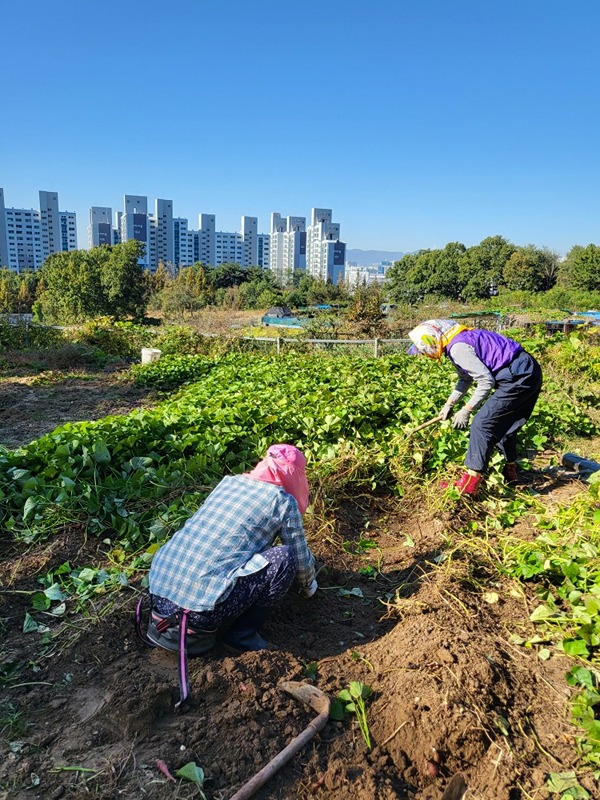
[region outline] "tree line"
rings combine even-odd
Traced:
[[[558,285],[568,290],[600,291],[600,247],[591,243],[586,247],[575,245],[562,261],[556,253],[546,248],[538,248],[533,245],[516,246],[500,236],[487,237],[480,244],[468,248],[460,242],[449,243],[443,249],[423,250],[408,254],[394,264],[387,274],[386,289],[391,299],[398,302],[417,303],[430,295],[466,302],[495,296],[501,289],[543,293]]]
[[[364,286],[333,285],[297,270],[291,288],[280,287],[271,271],[256,267],[244,269],[232,262],[209,268],[200,262],[174,272],[161,263],[153,275],[139,263],[144,255],[144,245],[134,239],[118,245],[51,254],[38,272],[16,273],[6,269],[0,270],[0,313],[33,313],[38,320],[54,324],[69,324],[104,316],[120,319],[142,319],[150,309],[168,318],[182,318],[212,304],[238,309],[265,309],[276,304],[296,308],[319,304],[338,304],[348,307],[350,313],[359,321],[366,313],[373,318],[375,306],[385,300],[414,306],[430,296],[465,302],[484,299],[502,292],[518,290],[538,294],[549,292],[559,295],[558,289],[600,293],[600,245],[574,246],[562,261],[553,251],[532,245],[517,246],[495,235],[470,248],[458,242],[449,243],[444,248],[407,254],[388,270],[385,286],[371,290]]]

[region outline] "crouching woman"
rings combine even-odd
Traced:
[[[285,443],[270,446],[265,458],[249,473],[223,478],[198,510],[154,556],[149,577],[153,609],[147,635],[151,642],[168,650],[179,650],[179,622],[185,618],[187,626],[186,649],[192,655],[205,652],[213,646],[218,636],[228,648],[236,652],[254,651],[270,647],[258,632],[275,607],[281,603],[295,579],[307,597],[311,597],[317,589],[314,559],[307,545],[302,522],[309,500],[305,456],[296,448]],[[273,546],[277,537],[282,544]]]

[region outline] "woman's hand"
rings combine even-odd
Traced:
[[[454,429],[465,429],[469,427],[470,418],[472,411],[468,406],[464,406],[463,408],[454,415],[452,421],[452,425]]]

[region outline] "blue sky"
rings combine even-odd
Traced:
[[[600,4],[592,0],[333,0],[292,4],[263,0],[180,0],[176,3],[102,0],[3,3],[0,13],[2,60],[0,99],[0,180],[8,207],[38,207],[38,189],[58,191],[61,209],[78,213],[79,246],[87,247],[86,224],[90,205],[121,207],[125,193],[173,199],[175,215],[188,218],[195,229],[199,212],[216,213],[219,230],[238,230],[242,213],[259,217],[259,231],[268,232],[270,211],[309,217],[311,207],[330,207],[349,247],[410,251],[460,241],[469,246],[497,233],[517,244],[544,245],[564,255],[574,244],[600,243],[600,59],[598,55]]]

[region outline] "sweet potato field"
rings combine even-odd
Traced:
[[[444,798],[458,773],[470,798],[596,798],[600,765],[600,502],[597,482],[583,483],[559,465],[565,448],[599,458],[599,427],[594,344],[559,339],[528,342],[547,367],[543,394],[521,438],[525,482],[515,490],[505,485],[495,456],[482,498],[470,502],[439,486],[439,477],[458,474],[468,437],[444,422],[409,436],[412,430],[436,414],[455,382],[451,368],[400,354],[377,359],[327,354],[170,355],[147,367],[135,366],[122,377],[139,391],[152,390],[153,406],[95,420],[67,423],[15,449],[0,448],[0,614],[2,639],[0,722],[0,788],[7,797],[201,797],[225,800],[308,724],[311,712],[278,690],[281,680],[309,681],[331,696],[333,713],[325,729],[256,796],[260,798]],[[310,600],[291,594],[266,630],[281,650],[233,657],[218,648],[189,662],[194,703],[187,714],[175,714],[176,660],[171,653],[145,650],[133,634],[133,610],[154,552],[198,506],[223,474],[247,471],[272,442],[293,442],[307,454],[313,501],[305,520],[310,546],[323,567],[318,594]]]

